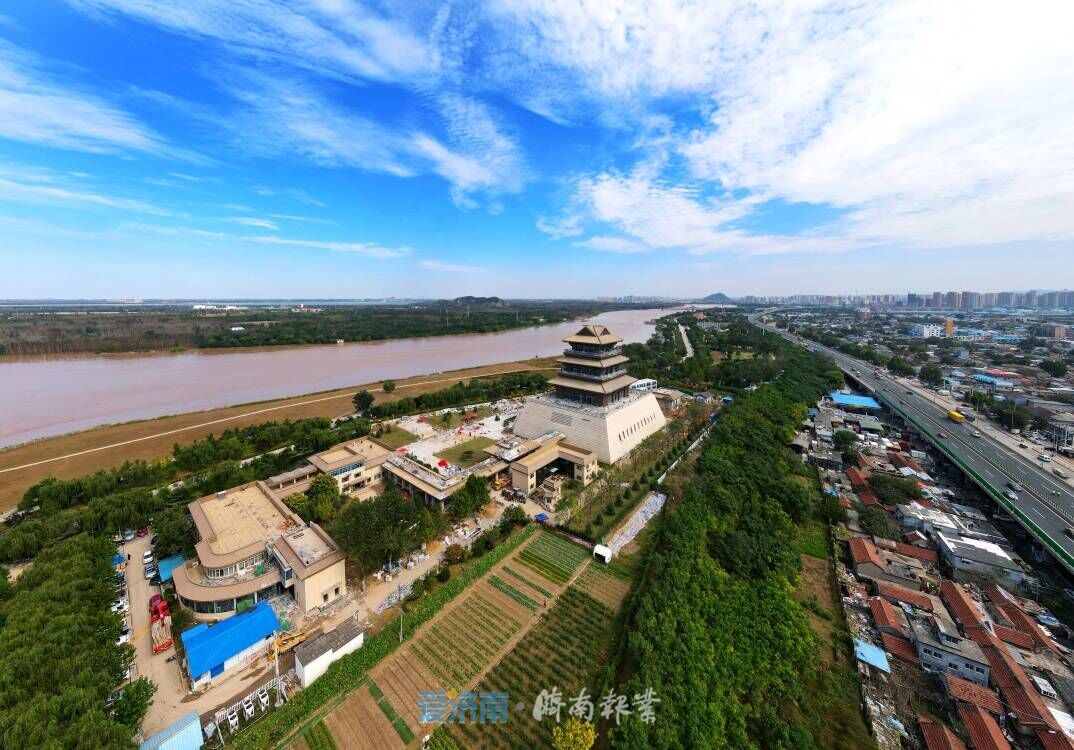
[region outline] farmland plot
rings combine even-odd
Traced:
[[[553,583],[560,584],[566,583],[582,561],[588,558],[589,552],[586,548],[548,532],[538,536],[517,554],[515,559]]]
[[[404,747],[402,740],[370,692],[366,685],[354,692],[338,707],[325,717],[324,724],[330,731],[336,746],[339,750],[378,750]]]
[[[576,697],[583,686],[592,694],[593,683],[607,661],[614,615],[611,609],[576,587],[571,587],[562,594],[543,620],[531,630],[499,664],[491,670],[474,690],[479,691],[507,691],[512,706],[519,701],[526,703],[526,712],[512,711],[506,724],[448,724],[439,729],[437,733],[445,733],[462,748],[493,748],[546,747],[551,746],[551,729],[555,721],[547,718],[539,724],[529,713],[540,690],[558,687],[568,705],[571,698]],[[598,706],[600,695],[590,699]],[[568,715],[564,709],[560,721],[565,721]]]
[[[606,567],[591,563],[582,573],[575,585],[580,589],[611,609],[618,610],[630,589],[631,581],[611,574]]]

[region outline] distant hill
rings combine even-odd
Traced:
[[[707,303],[722,304],[733,304],[733,300],[723,293],[717,293],[704,297],[702,301]]]
[[[462,296],[449,301],[451,304],[460,305],[484,306],[495,307],[500,307],[506,304],[503,300],[496,296],[488,297]]]

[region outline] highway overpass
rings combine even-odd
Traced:
[[[815,342],[803,339],[761,322],[758,315],[749,316],[752,323],[798,344],[827,355],[847,374],[920,433],[964,471],[974,482],[1013,517],[1074,576],[1074,540],[1064,533],[1067,528],[1074,529],[1074,496],[1071,486],[1016,450],[991,437],[987,430],[974,437],[979,428],[976,422],[954,423],[947,418],[948,407],[937,402],[929,391],[907,381],[874,373],[875,366],[853,358]],[[1010,481],[1020,485],[1017,502],[1011,501],[1004,494]]]

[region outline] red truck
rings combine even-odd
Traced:
[[[173,646],[173,640],[170,613],[167,602],[159,595],[155,595],[150,600],[149,609],[151,621],[151,636],[153,653],[157,654]]]

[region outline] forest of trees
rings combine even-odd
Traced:
[[[107,539],[83,534],[49,547],[20,575],[15,586],[0,599],[0,746],[10,748],[128,749],[145,711],[144,695],[152,689],[142,677],[129,697],[120,698],[111,715],[105,705],[113,686],[119,684],[133,655],[131,646],[115,644],[120,632],[120,615],[108,611],[113,598],[111,558],[115,549]]]
[[[790,596],[800,568],[796,525],[824,509],[810,471],[786,447],[807,408],[828,388],[831,363],[809,353],[776,344],[784,376],[753,392],[737,395],[734,406],[721,414],[697,464],[696,474],[685,483],[681,498],[667,509],[652,550],[649,575],[638,593],[622,664],[629,669],[630,677],[622,692],[633,695],[653,686],[662,700],[657,722],[645,725],[633,717],[613,731],[613,746],[627,748],[813,748],[815,736],[828,718],[818,706],[825,692],[813,693],[806,686],[824,682],[817,676],[818,648],[802,606]],[[850,736],[845,747],[866,747],[869,739]]]
[[[457,299],[406,304],[326,305],[318,312],[263,308],[235,311],[196,311],[184,305],[168,308],[119,305],[112,309],[90,308],[79,310],[64,308],[62,316],[46,306],[0,315],[0,353],[17,355],[86,352],[120,352],[201,348],[320,344],[331,344],[340,339],[349,342],[496,331],[556,323],[632,306],[580,301],[505,301],[494,298]]]

